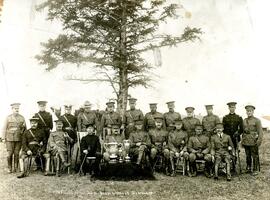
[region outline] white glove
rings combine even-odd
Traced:
[[[183,156],[184,152],[185,151],[181,151],[180,154],[180,156]]]
[[[213,154],[212,156],[212,162],[216,161],[215,160],[215,158]]]
[[[136,146],[140,146],[141,144],[141,142],[137,142],[136,145]]]
[[[88,150],[83,150],[84,155],[85,154],[88,154]]]
[[[176,151],[175,156],[178,158],[179,157],[181,153],[180,154],[177,152]]]
[[[232,147],[230,146],[228,146],[228,150],[231,151],[232,149]]]
[[[28,156],[32,155],[32,151],[30,150],[28,150],[27,153],[27,155],[30,155]]]

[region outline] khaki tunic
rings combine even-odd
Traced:
[[[195,135],[195,136],[190,137],[188,143],[188,150],[190,153],[194,153],[195,151],[199,150],[203,151],[204,154],[208,154],[210,151],[211,146],[210,141],[208,136],[202,135],[198,135],[200,136]]]
[[[172,128],[168,128],[171,127],[175,124],[176,119],[177,120],[181,120],[181,116],[180,113],[176,112],[166,112],[168,113],[164,113],[165,125],[168,131]]]
[[[179,152],[183,150],[183,151],[187,151],[187,147],[188,137],[187,133],[185,131],[181,130],[179,131],[175,130],[169,133],[168,142],[168,146],[170,150],[175,152]]]
[[[134,129],[135,125],[134,122],[138,120],[144,120],[144,116],[141,110],[137,109],[133,109],[135,110],[130,110],[126,111],[126,112],[123,118],[123,124],[124,124],[126,128],[126,132],[129,133],[130,133],[136,129]]]
[[[167,146],[168,132],[166,130],[160,129],[161,130],[155,129],[153,129],[149,131],[149,135],[152,146],[152,147],[156,147],[160,148],[161,147],[166,148]],[[167,145],[162,145],[165,143]]]
[[[146,143],[147,146],[151,146],[151,144],[149,136],[146,132],[142,131],[135,131],[131,133],[129,138],[131,146],[131,148],[136,148],[136,146],[137,148],[136,143],[140,142],[142,143]]]
[[[90,125],[94,125],[97,129],[98,125],[98,119],[96,113],[93,111],[89,111],[91,112],[84,112],[79,114],[77,120],[77,124],[78,130],[79,132],[84,131],[86,131],[86,126],[90,124]]]
[[[216,115],[206,115],[208,116],[204,116],[202,120],[203,129],[204,129],[206,135],[210,136],[209,137],[214,134],[214,130],[216,126],[217,123],[220,123],[220,120],[218,116]]]
[[[183,120],[183,128],[187,133],[189,137],[193,135],[194,135],[195,131],[195,127],[196,125],[200,125],[200,120],[196,118],[192,117],[185,117]]]
[[[150,130],[155,128],[156,127],[155,124],[155,118],[163,118],[163,127],[165,127],[165,123],[163,114],[158,112],[153,113],[151,112],[150,112],[146,114],[144,120],[144,127],[147,132]]]
[[[228,155],[229,153],[228,147],[231,146],[232,148],[232,152],[234,152],[234,147],[230,136],[226,134],[223,134],[222,138],[217,134],[211,137],[211,154],[214,155],[216,154],[221,155]]]
[[[51,133],[48,141],[48,147],[49,147],[48,149],[49,151],[53,149],[57,149],[58,152],[65,151],[67,151],[67,146],[68,142],[66,138],[64,136],[64,132],[62,131],[56,131]]]
[[[6,119],[4,126],[4,137],[6,141],[14,142],[17,141],[21,141],[22,139],[23,132],[25,131],[26,127],[25,120],[23,116],[19,114],[15,116],[16,115],[10,114]]]
[[[242,145],[247,146],[251,146],[260,145],[262,141],[263,133],[261,122],[258,118],[252,116],[252,117],[245,118],[243,122],[243,126],[244,132],[242,136]]]

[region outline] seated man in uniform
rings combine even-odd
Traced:
[[[29,163],[25,164],[25,159],[28,158],[33,159],[30,157],[35,156],[39,157],[37,158],[41,160],[42,160],[42,156],[46,149],[46,137],[45,133],[41,130],[37,129],[39,118],[31,118],[30,120],[31,128],[24,132],[23,136],[22,137],[22,150],[20,156],[20,161],[19,159],[20,164],[21,174],[16,178],[22,178],[26,176],[27,176],[27,169],[30,170],[28,169],[32,166],[27,166],[31,164]],[[28,160],[31,162],[33,161]]]
[[[155,119],[155,128],[149,131],[149,133],[151,144],[151,151],[150,156],[152,164],[156,158],[157,154],[164,156],[165,160],[166,170],[166,174],[168,174],[169,152],[169,150],[167,144],[168,133],[167,131],[163,129],[163,121],[164,121],[163,117],[158,117],[158,115]]]
[[[70,165],[70,163],[68,163],[66,158],[68,147],[68,143],[72,143],[74,141],[69,136],[67,133],[63,132],[63,124],[62,120],[58,120],[60,119],[56,120],[55,119],[56,127],[56,131],[51,133],[49,138],[48,143],[47,152],[45,158],[46,156],[46,168],[45,175],[48,175],[50,160],[50,155],[54,156],[56,159],[57,164],[56,169],[56,174],[57,176],[61,176],[60,163],[60,161],[64,168],[71,166]]]
[[[175,130],[171,131],[169,134],[168,141],[168,145],[170,152],[170,159],[172,171],[171,176],[175,176],[175,157],[178,161],[182,156],[186,161],[188,161],[189,155],[187,151],[187,147],[188,137],[187,133],[182,129],[183,125],[182,120],[178,119],[179,120],[175,120]]]
[[[231,138],[229,135],[223,133],[224,128],[222,123],[218,123],[216,126],[216,134],[212,136],[211,141],[211,155],[214,157],[215,161],[215,175],[214,177],[217,181],[218,177],[218,171],[220,162],[223,160],[226,162],[226,167],[227,181],[231,181],[231,175],[230,170],[231,166],[230,162],[231,160],[231,156],[230,152],[232,152],[232,154],[234,154],[233,145]]]
[[[83,172],[85,173],[90,170],[90,164],[88,159],[85,158],[90,157],[95,157],[95,160],[92,166],[93,166],[93,169],[94,175],[99,173],[99,165],[101,158],[101,145],[99,139],[99,137],[95,135],[95,132],[94,125],[87,125],[86,128],[86,130],[88,134],[81,139],[81,161],[85,163],[83,163]]]
[[[120,130],[119,124],[112,124],[111,127],[112,125],[111,131],[108,131],[104,141],[104,145],[105,151],[103,154],[103,156],[105,161],[108,162],[110,161],[110,154],[111,156],[110,150],[107,145],[109,143],[117,143],[117,153],[116,151],[117,156],[119,159],[124,157],[125,155],[125,150],[121,147],[123,147],[123,141],[125,137],[123,133],[123,131],[121,135]]]
[[[190,167],[189,176],[193,176],[193,177],[197,175],[196,162],[197,159],[204,160],[206,160],[204,174],[205,172],[206,177],[210,178],[211,176],[212,158],[210,152],[211,144],[208,136],[207,136],[203,134],[202,135],[203,131],[202,125],[196,125],[195,130],[195,135],[190,137],[188,143],[188,147],[189,157]]]
[[[140,165],[143,158],[145,158],[145,154],[149,151],[148,150],[151,146],[151,144],[149,136],[143,129],[143,120],[142,120],[139,119],[135,121],[135,131],[131,132],[129,139],[130,141],[130,153],[132,157],[136,157],[137,159],[136,165]]]

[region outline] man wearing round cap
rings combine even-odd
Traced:
[[[193,107],[187,107],[185,108],[187,115],[187,117],[183,118],[183,129],[187,132],[188,136],[189,137],[193,136],[195,132],[195,127],[196,125],[200,125],[201,124],[199,119],[195,118],[194,113],[195,108]]]
[[[163,116],[157,117],[159,116],[155,117],[155,129],[150,129],[149,134],[150,139],[151,143],[151,149],[150,156],[152,164],[154,163],[157,158],[157,156],[158,154],[164,156],[166,169],[166,174],[169,175],[169,169],[168,171],[169,163],[169,151],[167,142],[168,140],[168,133],[163,127],[164,120]]]
[[[222,121],[224,128],[224,133],[230,136],[234,145],[234,148],[236,151],[238,143],[240,140],[240,136],[243,132],[243,118],[235,113],[236,107],[237,102],[229,102],[227,103],[229,110],[229,114],[228,114],[224,116]]]
[[[94,126],[95,129],[97,129],[99,125],[98,120],[98,118],[95,112],[91,110],[91,106],[92,106],[90,102],[89,101],[85,101],[84,106],[84,111],[79,114],[78,117],[77,123],[78,131],[81,132],[85,132],[86,130],[86,126],[90,126],[88,125]]]
[[[26,176],[27,171],[26,169],[30,170],[28,169],[32,166],[28,166],[28,165],[33,162],[29,160],[32,159],[32,156],[36,157],[36,160],[42,161],[43,157],[43,153],[45,153],[46,148],[45,143],[46,145],[46,137],[45,132],[37,128],[38,124],[39,118],[31,118],[30,120],[31,128],[25,131],[22,137],[22,150],[20,156],[20,165],[21,173],[18,177],[18,178],[22,178]],[[29,158],[27,163],[25,163],[26,158]],[[42,167],[44,167],[43,163],[42,163]]]
[[[72,158],[74,147],[74,145],[77,141],[77,130],[76,132],[77,126],[77,118],[73,115],[71,113],[72,109],[72,105],[65,105],[65,114],[61,116],[60,115],[60,120],[62,120],[63,124],[63,131],[67,133],[72,138],[73,142],[71,143],[70,143],[68,151],[69,153],[69,158]],[[75,148],[76,150],[76,147]]]
[[[52,115],[48,112],[46,110],[47,101],[38,101],[37,103],[39,107],[39,112],[37,112],[34,116],[34,118],[39,118],[38,125],[38,129],[43,130],[45,134],[47,139],[48,140],[50,133],[50,132],[53,128],[53,122]]]
[[[216,134],[212,136],[211,141],[211,154],[215,161],[215,168],[214,166],[215,172],[215,179],[218,179],[218,175],[219,165],[222,160],[224,160],[226,163],[226,167],[227,181],[231,181],[231,156],[234,156],[235,153],[232,141],[229,135],[223,133],[224,128],[222,123],[218,123],[217,125],[216,123]]]
[[[186,160],[184,161],[188,161],[189,155],[187,151],[187,147],[188,137],[187,133],[182,129],[183,127],[183,125],[182,120],[179,119],[174,121],[175,125],[175,130],[173,130],[169,133],[168,140],[168,145],[170,152],[170,159],[172,171],[171,176],[175,176],[175,159],[178,160],[182,157]]]
[[[125,137],[128,138],[129,138],[130,133],[135,130],[135,126],[134,122],[137,120],[143,120],[144,118],[144,116],[141,110],[140,109],[136,109],[136,103],[137,99],[135,98],[131,98],[130,97],[129,102],[130,109],[126,111],[125,115],[123,117],[123,124],[125,128]]]
[[[110,101],[106,103],[107,107],[107,112],[105,112],[102,116],[100,126],[100,133],[103,133],[103,131],[107,132],[107,129],[111,129],[113,123],[114,124],[118,124],[116,125],[121,126],[122,124],[122,119],[119,113],[114,111],[115,107],[115,103],[111,101]]]
[[[13,113],[7,116],[3,129],[3,138],[4,138],[6,142],[6,146],[8,154],[7,159],[9,173],[16,172],[18,168],[19,157],[19,153],[21,148],[22,136],[26,128],[25,120],[23,116],[19,114],[20,103],[15,103],[11,104],[12,111]],[[14,169],[12,169],[13,159],[14,157]]]
[[[212,164],[212,157],[210,153],[211,147],[211,145],[209,137],[203,134],[203,130],[202,125],[196,125],[195,128],[195,135],[190,137],[188,143],[189,160],[190,164],[190,169],[189,176],[196,176],[197,173],[196,162],[197,159],[204,160],[206,161],[205,166],[205,175],[206,177],[210,177]]]
[[[244,131],[242,137],[242,144],[245,149],[247,169],[247,172],[252,172],[253,175],[258,175],[258,171],[260,170],[259,155],[259,148],[262,142],[263,134],[263,132],[261,122],[258,118],[254,117],[254,113],[255,107],[256,106],[250,105],[245,106],[245,107],[247,115],[247,119],[246,117],[243,122],[243,127]],[[251,169],[251,166],[253,166],[253,169]],[[251,164],[253,161],[253,165]]]
[[[59,119],[57,120],[55,120],[56,127],[56,131],[51,133],[49,138],[48,143],[46,155],[44,155],[46,158],[46,164],[45,175],[47,175],[49,171],[50,157],[50,155],[54,156],[56,159],[57,163],[56,170],[56,174],[57,176],[61,176],[61,171],[60,166],[62,163],[63,167],[69,167],[70,165],[70,163],[68,163],[66,158],[68,147],[68,143],[72,143],[74,141],[73,140],[68,134],[63,131],[63,121]]]
[[[166,103],[168,107],[169,111],[165,113],[164,114],[165,125],[168,132],[172,131],[174,128],[174,124],[176,120],[181,120],[181,116],[180,113],[174,111],[175,106],[175,102],[173,101],[171,101]]]
[[[150,108],[150,112],[146,113],[144,120],[144,127],[147,132],[148,132],[152,129],[155,129],[156,125],[155,122],[155,118],[161,118],[162,120],[162,125],[165,130],[165,123],[163,114],[159,112],[157,112],[157,103],[151,103],[149,104]]]
[[[136,164],[139,165],[140,165],[143,158],[145,158],[146,154],[151,146],[151,144],[149,136],[143,129],[143,121],[144,120],[138,119],[136,120],[135,121],[135,130],[132,132],[131,133],[129,138],[130,142],[130,152],[131,156],[137,158],[137,160]]]
[[[94,126],[89,124],[86,128],[88,134],[86,136],[82,137],[80,145],[81,147],[81,160],[82,162],[85,161],[82,164],[82,168],[84,173],[89,172],[91,173],[93,171],[88,171],[93,169],[94,175],[97,175],[99,172],[99,164],[102,157],[101,152],[101,145],[99,139],[99,137],[95,135],[95,130]],[[85,158],[87,157],[93,157],[95,158],[94,162],[92,166],[94,168],[90,169],[90,164],[91,164],[88,159]]]
[[[71,138],[73,139],[74,143],[78,142],[77,141],[77,136],[76,132],[77,126],[77,118],[73,115],[71,114],[72,106],[73,105],[65,105],[65,114],[60,117],[63,123],[63,130],[68,133]]]
[[[214,131],[216,126],[216,124],[220,123],[220,120],[218,116],[213,114],[213,105],[205,105],[206,111],[207,111],[207,115],[203,117],[202,122],[203,128],[205,133],[204,134],[210,137],[213,135],[214,135]]]

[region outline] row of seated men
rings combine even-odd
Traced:
[[[104,141],[104,151],[103,155],[99,137],[95,135],[94,127],[90,125],[86,128],[88,134],[81,139],[81,150],[82,152],[81,159],[83,170],[87,171],[87,162],[85,162],[85,157],[94,157],[93,169],[95,174],[99,173],[99,166],[102,156],[105,162],[110,162],[111,149],[107,149],[105,144],[109,144],[113,142],[117,143],[117,149],[114,153],[117,155],[117,159],[125,158],[126,154],[130,154],[132,158],[136,157],[136,165],[140,166],[142,162],[148,162],[148,160],[143,160],[149,156],[150,165],[153,166],[158,156],[162,156],[164,160],[167,175],[175,176],[175,167],[177,160],[183,157],[190,167],[189,176],[196,176],[196,159],[206,160],[205,169],[205,175],[210,178],[211,174],[212,162],[215,161],[215,179],[218,179],[218,166],[223,158],[227,165],[227,180],[231,181],[230,166],[231,156],[230,151],[234,155],[233,144],[229,136],[223,133],[223,126],[220,122],[216,127],[217,134],[210,138],[204,134],[201,125],[196,125],[195,134],[189,138],[187,134],[182,128],[182,120],[175,120],[175,129],[169,133],[162,128],[163,119],[156,116],[155,120],[156,128],[151,130],[148,134],[143,128],[143,121],[139,120],[135,121],[135,130],[130,135],[129,139],[130,145],[129,149],[122,148],[123,146],[124,135],[120,133],[120,128],[118,124],[113,124],[110,133],[105,136]],[[61,120],[56,120],[56,132],[51,132],[49,139],[46,153],[44,153],[46,160],[45,176],[49,171],[49,161],[52,156],[57,158],[56,175],[60,177],[61,173],[60,164],[64,168],[69,167],[70,163],[67,163],[67,155],[68,143],[71,143],[72,141],[68,134],[62,131],[63,123]],[[27,176],[27,166],[25,166],[25,158],[28,156],[37,155],[41,145],[32,141],[27,141],[27,133],[23,140],[23,149],[21,155],[20,164],[22,173],[17,177],[21,178]],[[36,129],[38,118],[31,118],[31,129]]]
[[[157,111],[157,104],[150,104],[150,112],[145,115],[138,109],[135,108],[136,103],[136,99],[131,98],[129,102],[130,108],[121,120],[120,114],[114,111],[115,107],[113,102],[108,102],[106,111],[99,117],[96,112],[91,111],[91,104],[86,100],[83,112],[79,113],[77,117],[73,116],[71,113],[72,106],[68,105],[65,106],[65,114],[59,117],[62,124],[61,130],[66,133],[61,135],[67,139],[69,146],[68,150],[71,151],[73,146],[77,141],[77,131],[86,131],[88,126],[93,126],[96,130],[98,136],[102,135],[102,130],[111,129],[113,124],[117,124],[121,130],[125,130],[125,139],[129,139],[131,134],[135,129],[135,121],[142,121],[143,125],[143,130],[150,135],[156,131],[156,118],[162,121],[161,130],[170,133],[175,129],[176,122],[181,120],[181,115],[174,111],[174,102],[167,102],[169,112],[162,114]],[[37,121],[36,129],[31,128],[26,131],[25,121],[22,115],[19,114],[19,104],[15,103],[11,105],[13,113],[7,117],[4,129],[4,138],[6,143],[8,154],[7,158],[9,171],[12,172],[12,161],[14,157],[14,171],[18,166],[19,151],[25,142],[25,136],[33,140],[37,140],[39,144],[44,147],[41,151],[42,153],[50,151],[50,147],[47,145],[50,135],[54,136],[54,138],[58,138],[55,134],[51,132],[53,126],[52,117],[50,113],[46,111],[46,101],[38,101],[39,112],[35,113],[33,121]],[[236,149],[242,134],[242,144],[245,148],[246,156],[247,171],[251,172],[251,166],[253,166],[253,172],[257,173],[259,163],[258,148],[262,141],[262,130],[260,120],[253,116],[255,108],[253,105],[247,105],[246,108],[248,117],[243,120],[239,115],[235,114],[236,102],[229,102],[228,105],[230,113],[223,118],[224,133],[230,136],[232,140],[234,149]],[[210,140],[216,127],[220,122],[219,117],[213,114],[213,105],[206,105],[207,114],[200,124],[200,120],[194,117],[194,107],[186,107],[187,117],[183,118],[182,123],[182,128],[190,139],[195,132],[195,127],[201,124],[205,137],[206,135]],[[39,159],[38,163],[46,161]]]

